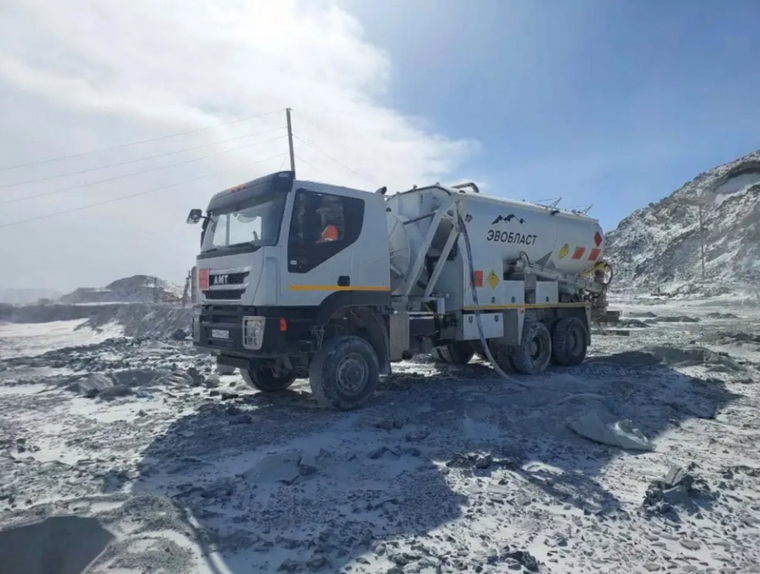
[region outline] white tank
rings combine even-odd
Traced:
[[[456,191],[456,197],[464,201],[465,220],[474,255],[480,249],[497,250],[502,262],[517,261],[523,253],[532,264],[569,275],[575,275],[590,269],[603,257],[604,235],[598,221],[589,217],[530,203]],[[396,194],[387,198],[391,264],[402,273],[408,273],[429,228],[432,217],[424,218],[449,199],[449,192],[439,188],[423,188],[413,191]],[[440,248],[449,234],[444,224],[435,239],[432,246]],[[401,282],[392,280],[392,290],[396,291]]]

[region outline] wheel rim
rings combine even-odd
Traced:
[[[359,353],[351,353],[343,358],[338,366],[336,374],[336,381],[338,389],[344,394],[353,396],[361,393],[365,386],[369,378],[369,368],[365,359]]]

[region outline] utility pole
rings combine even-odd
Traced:
[[[291,170],[295,175],[295,163],[294,150],[292,129],[291,114],[291,109],[286,107],[287,127],[289,148],[290,162],[290,166]]]
[[[704,237],[703,214],[703,206],[701,200],[699,203],[699,222],[700,228],[701,250],[701,260],[702,278],[703,284],[705,281],[705,252]]]

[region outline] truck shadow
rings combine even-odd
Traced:
[[[290,571],[337,572],[354,561],[380,567],[426,559],[423,553],[408,549],[398,550],[389,541],[431,543],[433,532],[445,526],[444,536],[469,529],[456,521],[465,516],[471,521],[513,520],[539,505],[596,515],[626,514],[615,493],[606,487],[602,471],[617,456],[660,456],[626,452],[581,438],[566,427],[567,419],[586,409],[602,407],[616,417],[629,420],[651,440],[693,417],[709,418],[736,398],[718,380],[691,378],[659,363],[645,361],[638,367],[626,363],[631,358],[613,355],[539,377],[517,379],[536,384],[530,391],[497,379],[489,367],[477,363],[462,367],[403,364],[383,385],[371,405],[349,414],[322,410],[316,406],[304,381],[298,381],[293,389],[274,396],[246,391],[226,401],[211,403],[178,420],[144,451],[133,493],[168,496],[192,518],[197,539],[207,554],[216,553],[228,570],[235,573]],[[478,563],[478,550],[472,549],[466,563]],[[452,547],[450,556],[436,560],[457,561],[457,549]],[[487,478],[487,487],[473,479]],[[209,558],[209,569],[219,571]],[[601,394],[603,401],[587,397]]]

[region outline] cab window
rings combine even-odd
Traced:
[[[345,249],[357,240],[361,231],[364,212],[364,200],[300,189],[295,194],[294,209],[290,227],[288,246],[288,270],[294,273],[306,273]]]

